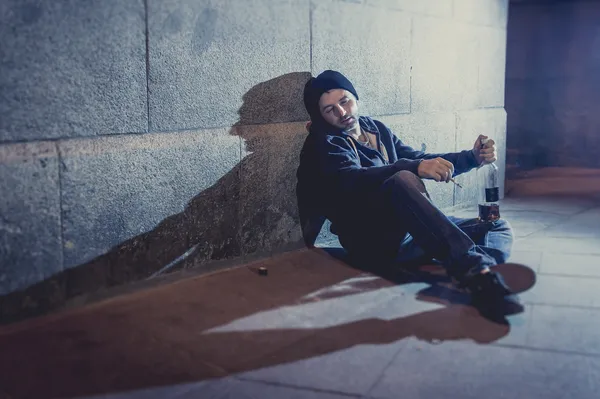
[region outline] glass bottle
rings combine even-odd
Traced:
[[[493,163],[480,165],[477,170],[478,179],[478,217],[480,222],[488,222],[500,219],[499,198],[499,170],[495,163]],[[484,140],[481,145],[483,145],[488,140]]]

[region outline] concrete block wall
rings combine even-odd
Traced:
[[[550,166],[596,168],[600,167],[600,161],[597,155],[600,151],[600,59],[600,2],[584,0],[533,2],[522,1],[511,4],[508,32],[506,83],[506,108],[508,116],[509,167],[516,170]]]
[[[508,3],[504,0],[142,0],[51,1],[7,0],[0,3],[0,88],[0,227],[0,322],[50,311],[76,296],[148,278],[167,270],[210,268],[219,261],[266,255],[302,246],[295,197],[295,174],[308,118],[302,103],[302,88],[307,79],[325,69],[339,69],[357,85],[363,111],[388,123],[405,142],[428,151],[453,151],[471,147],[478,133],[490,133],[499,144],[500,166],[504,164],[504,68]],[[458,178],[466,190],[457,192],[455,186],[427,183],[440,206],[447,208],[467,203],[474,195],[473,175]]]

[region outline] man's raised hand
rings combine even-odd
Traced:
[[[483,135],[479,135],[479,136],[474,144],[473,151],[479,165],[492,163],[496,161],[495,144],[494,140],[488,138],[488,136]]]
[[[454,165],[450,162],[445,159],[438,157],[438,158],[426,160],[421,161],[418,168],[418,173],[419,177],[427,179],[432,179],[438,182],[448,182],[452,177],[454,173]]]

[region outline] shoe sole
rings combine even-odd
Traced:
[[[515,263],[504,263],[492,267],[491,270],[499,273],[503,278],[506,284],[514,294],[519,294],[529,290],[535,285],[537,279],[535,271],[526,265]]]

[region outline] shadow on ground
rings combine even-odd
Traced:
[[[366,344],[388,344],[410,337],[430,342],[468,339],[480,343],[491,343],[508,334],[511,325],[493,323],[479,316],[477,312],[466,304],[464,296],[446,287],[448,281],[437,265],[403,271],[398,269],[383,277],[374,276],[339,260],[345,255],[338,250],[306,249],[285,254],[249,265],[181,281],[112,299],[89,306],[0,328],[0,384],[8,395],[21,398],[59,398],[127,391],[201,381],[293,362]],[[356,295],[376,291],[384,296],[396,287],[415,282],[425,282],[432,287],[416,295],[419,300],[443,303],[445,307],[413,314],[384,318],[371,316],[369,306],[335,308],[354,299]],[[523,281],[532,277],[527,271],[515,269],[517,274],[508,278]],[[260,276],[255,271],[257,266],[267,266],[268,276]],[[398,301],[399,306],[408,298],[390,295],[389,301]]]

